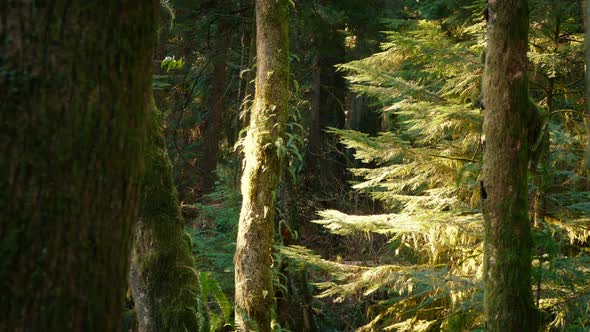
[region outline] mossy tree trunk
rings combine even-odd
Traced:
[[[155,38],[157,1],[20,1],[0,1],[0,141],[0,283],[3,293],[0,299],[0,331],[118,331],[121,327],[133,230],[139,205],[146,117],[151,91],[151,59]]]
[[[588,73],[590,66],[590,26],[589,22],[590,14],[590,0],[584,0],[582,5],[584,6],[582,10],[584,14],[585,37],[584,42],[585,64],[585,110],[586,114],[590,114],[590,76]],[[590,170],[590,141],[586,149],[585,167]],[[586,120],[586,124],[587,132],[590,133],[590,121]]]
[[[531,283],[531,255],[532,243],[528,213],[528,194],[527,173],[529,158],[529,138],[528,125],[535,117],[529,101],[527,74],[527,56],[529,13],[528,0],[489,0],[488,43],[483,87],[485,111],[484,130],[486,145],[484,160],[482,192],[485,227],[484,262],[484,308],[488,331],[536,331],[538,327],[537,313],[532,300]]]
[[[143,332],[172,331],[197,331],[197,323],[194,294],[198,286],[197,277],[192,270],[194,262],[190,239],[184,231],[184,221],[181,215],[177,192],[172,180],[172,166],[166,149],[161,118],[154,101],[152,99],[152,112],[149,116],[148,127],[148,140],[146,146],[142,199],[132,255],[129,280],[133,295],[139,328]]]
[[[275,203],[276,192],[281,172],[282,137],[284,133],[288,112],[289,51],[288,38],[288,0],[256,0],[257,45],[257,76],[255,98],[250,120],[250,125],[245,143],[245,166],[242,178],[242,193],[243,199],[239,224],[235,262],[235,317],[237,329],[244,331],[258,330],[264,332],[271,330],[271,311],[273,303],[272,266],[272,248],[274,231]]]

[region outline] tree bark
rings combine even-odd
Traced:
[[[155,39],[157,1],[20,1],[0,1],[0,155],[0,285],[3,291],[0,301],[0,331],[119,331],[121,327],[133,230],[139,204],[146,116],[151,92],[151,58]]]
[[[181,215],[177,192],[172,179],[172,165],[169,159],[164,138],[161,117],[153,100],[152,103],[152,112],[149,116],[148,129],[148,138],[145,157],[145,171],[143,179],[143,191],[139,219],[136,230],[129,277],[140,331],[145,332],[172,331],[197,331],[194,293],[198,286],[197,277],[192,270],[194,263],[190,239],[184,231],[184,221]]]
[[[242,193],[243,199],[239,224],[235,262],[235,311],[236,327],[243,331],[259,330],[263,332],[271,331],[271,311],[273,300],[272,271],[271,272],[276,190],[281,173],[280,160],[284,150],[281,146],[288,113],[289,52],[288,45],[288,0],[256,0],[257,41],[257,77],[255,98],[245,145],[245,167],[242,178]]]
[[[321,141],[321,151],[317,159],[321,185],[328,188],[335,184],[339,185],[343,183],[347,173],[345,156],[345,147],[339,143],[338,136],[323,131],[329,127],[341,129],[345,128],[345,103],[347,91],[346,82],[341,72],[337,71],[335,66],[345,62],[346,53],[343,35],[338,31],[342,26],[334,26],[320,36],[319,55],[320,76],[319,125],[319,133]]]
[[[590,24],[588,24],[588,20],[590,16],[590,1],[584,0],[583,3],[583,8],[582,10],[584,14],[583,16],[585,31],[584,47],[585,61],[585,97],[584,110],[587,115],[590,114],[590,76],[588,72],[590,65]],[[588,143],[586,149],[585,165],[586,169],[590,169],[590,138]],[[590,136],[590,122],[586,118],[585,123],[587,132]]]
[[[538,327],[537,313],[532,300],[531,284],[531,254],[532,242],[528,214],[528,195],[527,172],[529,157],[529,123],[536,118],[530,105],[528,93],[527,64],[527,53],[529,12],[527,0],[489,0],[488,41],[483,88],[485,109],[484,131],[486,142],[484,157],[482,192],[485,227],[484,262],[484,308],[488,331],[536,331]]]
[[[219,146],[223,131],[224,100],[226,80],[226,73],[228,48],[227,41],[224,36],[225,32],[225,25],[222,19],[219,23],[215,50],[213,74],[210,105],[210,110],[207,115],[204,135],[202,139],[202,147],[198,162],[200,173],[199,179],[200,185],[198,189],[201,194],[209,193],[214,187],[216,176],[215,172],[219,156]]]
[[[550,152],[550,146],[549,131],[545,130],[542,134],[537,152],[538,156],[531,163],[533,183],[534,183],[534,192],[533,217],[535,228],[540,228],[545,220],[545,210],[547,173],[549,165],[547,160]],[[549,77],[546,90],[547,118],[554,108],[554,103],[555,77]],[[559,50],[559,41],[561,33],[561,18],[557,16],[555,19],[555,27],[553,35],[553,52],[557,53]]]
[[[307,169],[313,173],[318,173],[318,158],[321,158],[321,139],[322,135],[321,132],[320,113],[321,105],[320,107],[321,95],[321,68],[319,60],[319,55],[315,56],[312,75],[311,90],[312,90],[311,103],[309,122],[308,147],[307,160],[306,164],[308,165]]]

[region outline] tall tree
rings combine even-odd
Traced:
[[[149,117],[141,205],[132,256],[129,280],[133,295],[139,325],[141,332],[174,331],[197,331],[197,319],[194,309],[194,293],[198,288],[197,278],[192,269],[194,263],[190,241],[184,230],[184,221],[181,215],[177,192],[172,179],[172,166],[166,148],[160,114],[152,99],[152,111]]]
[[[590,66],[590,26],[588,22],[590,15],[590,0],[584,0],[583,3],[584,18],[585,36],[584,42],[585,66],[585,110],[586,114],[590,114],[590,75],[588,75],[588,66]],[[586,157],[585,164],[586,168],[590,168],[590,139],[589,143],[586,149]],[[590,121],[586,125],[588,133],[590,133]]]
[[[282,136],[285,129],[288,112],[289,53],[288,34],[288,0],[256,0],[257,49],[257,76],[255,98],[250,120],[250,125],[245,143],[245,166],[242,178],[242,193],[243,199],[239,223],[235,261],[235,306],[236,326],[241,330],[248,331],[257,329],[263,332],[271,330],[271,308],[273,303],[272,266],[272,251],[275,209],[275,194],[281,173],[280,166],[281,155],[284,150]]]
[[[483,83],[485,112],[484,131],[486,145],[484,159],[481,193],[484,216],[484,310],[489,331],[537,331],[536,311],[533,304],[531,289],[531,253],[532,241],[528,215],[528,194],[527,171],[529,159],[530,137],[533,133],[528,128],[536,119],[536,110],[529,101],[527,71],[527,59],[529,12],[527,0],[517,0],[503,1],[489,0],[487,10],[488,42]]]
[[[204,135],[198,163],[200,172],[199,180],[200,184],[198,189],[200,193],[207,193],[211,191],[215,183],[216,176],[215,172],[219,156],[220,147],[223,131],[224,100],[226,91],[226,69],[229,49],[227,33],[229,29],[224,17],[219,14],[217,25],[217,34],[215,42],[213,60],[213,71],[212,76],[210,105],[205,124]],[[231,4],[226,1],[219,1],[219,7],[227,11]]]
[[[21,1],[0,1],[0,102],[3,108],[0,117],[0,283],[4,293],[0,300],[0,331],[118,331],[120,327],[132,239],[132,229],[137,216],[142,169],[145,122],[151,91],[151,55],[155,40],[157,1]]]

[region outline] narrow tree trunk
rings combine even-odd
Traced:
[[[184,231],[184,221],[181,215],[177,194],[172,178],[172,167],[166,148],[160,114],[152,100],[152,112],[149,117],[148,132],[148,139],[146,147],[142,201],[132,254],[131,267],[129,277],[140,331],[145,332],[170,331],[197,331],[194,293],[197,289],[197,277],[191,270],[194,264],[190,240]]]
[[[545,188],[547,179],[547,170],[548,168],[547,159],[549,155],[550,142],[548,129],[540,134],[542,134],[538,152],[538,156],[532,166],[533,178],[535,191],[533,208],[534,228],[540,228],[544,222],[545,218],[545,200],[546,192]],[[555,83],[556,78],[551,76],[548,80],[546,101],[548,115],[553,111]],[[555,17],[555,28],[553,36],[554,47],[553,48],[553,52],[557,53],[559,49],[559,40],[561,32],[561,17]]]
[[[308,137],[309,141],[308,146],[309,152],[307,155],[307,167],[312,173],[317,173],[319,167],[318,162],[321,155],[321,138],[322,136],[321,131],[320,116],[321,84],[321,67],[319,61],[319,56],[316,56],[314,60],[312,79],[312,88],[311,105],[309,121],[309,135]]]
[[[288,112],[289,51],[288,46],[288,0],[256,0],[257,41],[257,72],[256,93],[247,137],[245,143],[245,167],[242,179],[242,192],[243,200],[239,224],[235,262],[235,316],[237,329],[245,331],[258,330],[264,332],[271,330],[271,310],[273,302],[272,271],[271,272],[272,259],[273,227],[275,211],[275,195],[280,175],[280,156],[283,152],[281,145]]]
[[[345,147],[340,143],[336,135],[323,131],[329,127],[344,129],[346,120],[345,117],[346,82],[342,74],[336,70],[335,65],[345,62],[345,54],[344,36],[337,31],[340,27],[331,27],[333,28],[324,33],[320,41],[319,50],[320,80],[320,107],[319,120],[321,145],[322,150],[318,159],[319,165],[320,182],[325,186],[329,187],[343,182],[346,172]]]
[[[529,159],[528,124],[534,117],[529,103],[527,73],[527,53],[529,13],[527,0],[489,0],[488,43],[484,79],[484,98],[485,112],[484,131],[486,142],[484,157],[482,192],[485,227],[484,262],[484,307],[488,331],[536,331],[538,326],[537,317],[532,298],[531,285],[531,252],[532,242],[528,217],[528,198],[527,171]]]
[[[347,129],[354,130],[372,135],[376,135],[381,129],[381,119],[378,113],[373,111],[370,106],[370,101],[368,96],[357,93],[349,90],[347,98],[347,106],[348,114],[346,124]],[[347,159],[352,161],[351,166],[358,168],[363,167],[363,162],[354,157],[354,149],[347,149],[346,151]],[[384,114],[384,118],[390,115]]]
[[[223,131],[224,99],[226,80],[227,57],[228,49],[227,40],[224,39],[225,29],[225,24],[220,20],[218,30],[218,34],[216,42],[216,53],[214,56],[214,64],[210,104],[211,106],[206,119],[206,124],[203,138],[202,139],[202,147],[198,162],[200,171],[199,180],[200,184],[198,189],[201,194],[210,192],[213,188],[216,177],[215,171],[219,157],[219,146]]]
[[[378,112],[375,112],[370,105],[370,98],[366,95],[348,89],[347,94],[347,107],[346,128],[358,131],[372,135],[376,135],[381,130],[381,118]],[[363,27],[359,27],[355,30],[356,38],[355,46],[351,51],[351,56],[355,59],[362,59],[378,51],[368,44],[369,37]],[[360,161],[355,160],[355,165],[361,165]],[[354,160],[354,157],[348,159]],[[349,149],[349,153],[353,150]]]
[[[0,301],[0,331],[119,331],[121,326],[133,230],[139,203],[146,116],[151,92],[151,59],[155,38],[157,1],[0,1],[0,161],[0,285],[3,291]]]

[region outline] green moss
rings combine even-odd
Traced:
[[[280,141],[283,135],[288,114],[289,82],[288,31],[288,0],[262,0],[256,2],[257,28],[259,32],[257,36],[258,50],[262,52],[258,56],[258,72],[254,105],[251,116],[250,128],[245,143],[245,166],[242,178],[242,188],[243,200],[239,226],[235,260],[236,266],[235,280],[236,288],[236,324],[239,330],[253,330],[248,321],[256,322],[261,331],[271,331],[272,283],[271,258],[274,231],[275,195],[281,172]]]
[[[172,178],[172,166],[165,147],[160,116],[153,104],[153,112],[150,118],[148,148],[146,152],[146,167],[144,175],[142,201],[130,280],[134,293],[145,295],[135,297],[136,306],[140,307],[138,313],[140,324],[146,319],[141,315],[148,316],[149,326],[141,326],[146,331],[195,331],[197,327],[197,319],[194,308],[195,304],[194,293],[197,288],[197,277],[191,269],[194,263],[190,239],[187,240],[176,191]]]

